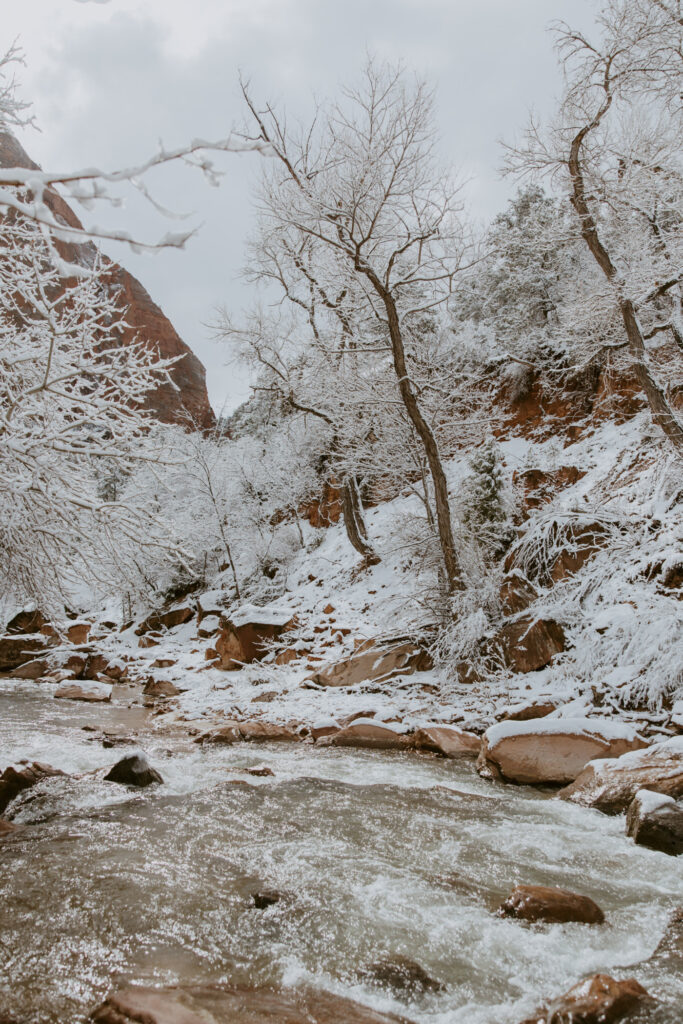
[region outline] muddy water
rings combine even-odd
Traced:
[[[426,1024],[513,1024],[532,1012],[543,997],[561,993],[585,974],[597,971],[636,977],[661,1000],[651,1022],[679,1022],[683,983],[672,962],[647,964],[683,891],[679,861],[635,846],[623,836],[623,822],[556,801],[547,794],[483,782],[470,764],[406,754],[319,750],[302,745],[240,746],[209,751],[145,734],[141,741],[166,783],[137,794],[91,776],[50,782],[12,804],[7,815],[28,827],[0,846],[0,1011],[25,1024],[80,1021],[113,984],[212,981],[313,983]],[[94,720],[133,731],[145,723],[142,709],[96,708],[52,700],[51,690],[28,684],[20,689],[0,682],[0,767],[20,757],[37,758],[70,771],[82,772],[112,763],[126,748],[105,749],[81,728]],[[605,926],[528,926],[494,917],[493,910],[515,883],[561,884],[598,900],[608,918]],[[412,957],[445,986],[440,994],[404,1001],[357,979],[361,966],[393,953]],[[250,894],[264,887],[280,891],[282,900],[266,910],[255,910]],[[244,767],[267,762],[275,777],[257,779],[244,774]]]

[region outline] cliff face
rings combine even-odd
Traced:
[[[214,426],[215,418],[209,402],[206,386],[206,374],[204,366],[179,336],[170,322],[137,279],[115,262],[106,259],[112,284],[120,290],[121,307],[126,309],[126,320],[129,326],[122,338],[122,344],[128,344],[136,337],[152,350],[158,351],[161,358],[180,358],[170,372],[173,383],[163,384],[148,394],[146,406],[161,422],[179,424],[204,430]],[[0,168],[19,167],[38,169],[15,138],[7,133],[0,133]],[[81,223],[71,208],[55,190],[49,189],[45,196],[47,204],[58,219],[70,226],[80,228]],[[94,244],[87,242],[82,244],[58,243],[59,252],[70,262],[90,266],[94,255]]]

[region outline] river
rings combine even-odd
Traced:
[[[561,994],[584,975],[602,971],[620,977],[634,975],[660,1001],[657,1010],[637,1019],[677,1024],[683,999],[683,979],[661,959],[648,963],[683,892],[680,861],[636,846],[623,835],[623,821],[553,799],[552,793],[484,781],[469,761],[449,761],[430,756],[276,744],[205,748],[147,729],[145,709],[127,706],[131,692],[122,690],[111,707],[53,700],[51,687],[0,681],[0,769],[21,758],[43,761],[70,773],[82,774],[113,763],[129,749],[124,746],[105,749],[89,725],[141,731],[140,743],[165,783],[136,792],[93,776],[52,780],[19,797],[6,813],[15,823],[30,826],[0,843],[0,1012],[19,1024],[81,1022],[111,988],[133,983],[216,982],[314,984],[423,1024],[517,1024],[546,997]],[[530,925],[494,916],[495,908],[516,883],[556,884],[595,898],[606,914],[606,925]],[[415,960],[444,987],[439,992],[404,1000],[359,977],[363,965],[397,953]],[[251,894],[264,888],[277,890],[283,898],[265,910],[255,909]],[[270,766],[274,776],[252,777],[243,770],[258,763]]]

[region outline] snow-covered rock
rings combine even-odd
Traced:
[[[407,734],[406,726],[396,723],[379,723],[372,719],[359,718],[345,728],[329,736],[321,738],[318,742],[319,745],[326,745],[382,749],[395,749],[402,750],[409,749],[412,745],[412,737]]]
[[[111,685],[92,680],[84,680],[77,683],[66,683],[59,687],[53,696],[56,698],[68,699],[95,703],[100,702],[110,702],[113,689]]]
[[[683,854],[683,806],[670,796],[644,789],[638,792],[628,809],[626,823],[626,834],[632,837],[637,844],[672,855]]]
[[[482,739],[475,734],[452,726],[444,725],[428,725],[416,731],[413,737],[413,744],[417,750],[428,750],[442,755],[449,758],[471,757],[475,758],[480,754]]]
[[[676,737],[654,744],[647,749],[625,754],[612,761],[598,761],[588,764],[575,781],[560,792],[560,798],[586,806],[594,807],[606,813],[620,813],[625,811],[639,790],[646,789],[676,798],[683,795],[683,737]]]
[[[529,784],[542,783],[565,783],[573,781],[590,761],[599,758],[615,758],[623,754],[646,746],[633,727],[625,723],[602,719],[576,718],[546,718],[532,721],[507,721],[493,726],[486,731],[478,764],[480,774],[490,777],[501,777],[509,781]]]

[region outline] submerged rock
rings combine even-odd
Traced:
[[[529,921],[543,921],[551,923],[562,923],[575,922],[591,924],[600,924],[604,922],[604,913],[596,903],[588,897],[560,888],[530,885],[520,885],[515,887],[499,909],[498,915]]]
[[[260,910],[265,909],[280,902],[283,898],[283,894],[275,890],[269,889],[265,889],[251,894],[252,901],[255,908]]]
[[[10,802],[21,792],[35,785],[46,778],[57,776],[64,776],[65,773],[48,765],[38,762],[20,762],[19,764],[6,768],[0,775],[0,814],[4,811]]]
[[[159,772],[150,765],[144,754],[137,752],[123,758],[104,776],[104,780],[127,785],[131,785],[142,788],[154,783],[163,783],[163,779]]]
[[[641,749],[647,745],[630,725],[612,720],[583,718],[546,718],[538,720],[503,722],[486,730],[478,767],[480,774],[490,777],[501,777],[509,781],[528,784],[547,783],[567,783],[575,780],[588,763],[597,758],[615,758],[627,752]]]
[[[140,987],[126,989],[113,994],[91,1014],[90,1020],[95,1024],[219,1024],[324,1024],[410,1024],[405,1019],[389,1014],[383,1014],[348,999],[325,991],[309,989],[232,987],[208,985],[162,989]]]
[[[559,792],[560,798],[597,809],[609,814],[617,814],[626,810],[638,791],[643,788],[675,798],[683,796],[683,737],[675,737],[669,740],[654,744],[647,749],[626,754],[613,761],[601,761],[588,765],[572,784]]]
[[[95,703],[110,702],[112,694],[112,685],[92,680],[84,680],[79,683],[66,683],[60,686],[54,695],[55,698],[66,699]]]
[[[389,989],[393,994],[413,997],[431,993],[438,993],[444,991],[445,986],[437,980],[430,976],[422,966],[408,957],[399,955],[376,961],[359,971],[359,977],[363,980]]]
[[[646,990],[633,978],[618,981],[607,975],[597,974],[580,982],[566,993],[521,1023],[524,1024],[617,1024],[651,998]]]
[[[643,789],[638,792],[628,809],[626,821],[626,834],[632,837],[637,844],[675,856],[683,853],[683,806],[670,796]]]

